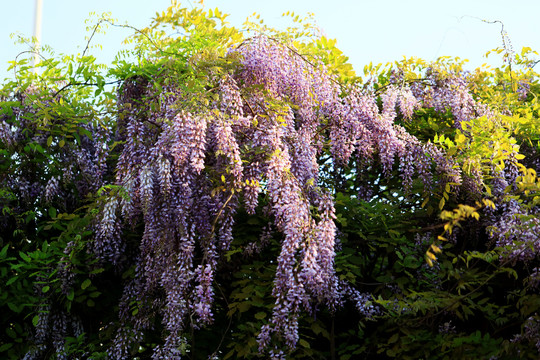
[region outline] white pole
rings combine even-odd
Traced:
[[[42,8],[42,0],[36,0],[35,3],[35,12],[34,33],[34,37],[36,40],[36,51],[34,54],[34,58],[33,63],[34,67],[37,66],[36,65],[39,61],[39,56],[41,37],[41,30]],[[34,68],[35,73],[36,71],[37,73],[37,68]]]

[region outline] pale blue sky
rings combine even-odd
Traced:
[[[231,15],[229,19],[231,24],[240,27],[245,18],[257,11],[268,25],[276,27],[287,26],[280,14],[289,10],[301,15],[311,12],[315,14],[316,22],[327,36],[338,40],[338,45],[350,59],[355,69],[359,71],[371,61],[375,63],[398,60],[404,56],[414,56],[432,60],[444,55],[456,56],[469,59],[471,68],[487,62],[483,56],[487,51],[501,45],[500,25],[483,23],[480,19],[503,21],[516,52],[523,46],[529,46],[535,50],[540,50],[540,0],[451,0],[445,1],[429,0],[377,0],[373,1],[333,0],[205,0],[205,7],[217,8]],[[121,23],[127,22],[136,27],[145,27],[156,12],[166,9],[171,0],[43,0],[42,43],[49,45],[58,53],[80,53],[85,45],[85,21],[92,11],[97,13],[108,12]],[[0,80],[12,75],[6,72],[7,62],[26,49],[23,45],[14,45],[9,35],[16,32],[31,37],[33,30],[35,0],[1,0],[4,15],[0,27]],[[94,50],[93,54],[103,63],[109,63],[121,46],[121,40],[131,34],[128,29],[110,28],[106,35],[99,35],[94,41],[104,46],[102,51]],[[501,64],[501,58],[494,57],[487,61],[493,65]],[[182,1],[186,6],[190,6],[190,1]]]

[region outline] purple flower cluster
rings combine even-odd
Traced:
[[[33,336],[33,344],[35,345],[30,348],[23,358],[29,360],[40,359],[44,358],[47,351],[53,351],[56,358],[66,360],[72,357],[67,354],[66,343],[66,337],[79,337],[84,333],[82,325],[80,320],[72,315],[62,310],[54,309],[47,305],[41,305],[40,308],[39,318]],[[52,343],[52,349],[47,348]]]
[[[522,334],[515,335],[511,342],[532,342],[536,347],[540,354],[540,320],[536,312],[534,315],[529,317],[526,321],[523,330]]]
[[[13,141],[13,136],[12,132],[11,127],[4,119],[0,119],[0,143],[2,143],[8,146],[12,145]]]
[[[540,287],[540,267],[535,267],[531,272],[528,279],[529,286],[533,287],[531,288],[539,289]]]
[[[520,173],[515,158],[516,154],[512,154],[506,162],[503,170],[499,170],[493,169],[494,178],[492,181],[492,193],[496,198],[495,209],[487,209],[487,226],[489,238],[496,246],[503,247],[507,250],[503,256],[504,260],[528,262],[536,259],[540,250],[540,227],[539,210],[537,206],[531,207],[528,203],[521,200],[512,195],[516,189]]]
[[[128,196],[115,195],[103,205],[96,228],[95,251],[103,258],[118,262],[124,249],[118,231],[126,224],[144,221],[144,231],[139,248],[138,283],[126,285],[121,310],[122,328],[117,336],[118,351],[111,351],[111,357],[124,358],[126,345],[136,340],[149,323],[148,318],[159,312],[167,333],[164,343],[155,349],[154,358],[180,358],[179,347],[185,340],[182,334],[188,326],[194,328],[212,323],[213,282],[220,256],[230,248],[236,211],[242,201],[248,213],[256,213],[261,193],[268,198],[267,214],[273,222],[258,241],[245,248],[245,255],[260,251],[267,243],[273,229],[283,234],[272,294],[276,300],[271,319],[261,330],[258,339],[260,350],[271,349],[275,337],[293,349],[298,341],[298,319],[302,311],[314,312],[320,303],[334,310],[346,299],[353,301],[361,313],[370,318],[378,312],[367,296],[357,291],[350,284],[340,283],[335,273],[336,231],[333,195],[318,187],[320,169],[318,158],[328,150],[337,166],[356,159],[360,172],[379,158],[385,174],[390,174],[396,161],[405,189],[409,190],[416,175],[424,182],[427,190],[450,183],[461,184],[461,175],[455,165],[433,144],[423,144],[395,122],[397,118],[411,119],[419,106],[434,106],[441,111],[451,109],[458,122],[468,120],[480,110],[468,92],[466,81],[459,77],[442,80],[433,75],[433,83],[422,87],[390,85],[381,96],[382,110],[377,106],[377,93],[340,85],[320,63],[306,59],[292,47],[261,35],[248,40],[229,53],[242,64],[228,75],[208,76],[217,85],[210,87],[217,94],[207,107],[185,105],[186,94],[172,83],[158,95],[148,86],[126,82],[120,97],[120,107],[136,102],[146,117],[134,116],[133,108],[123,117],[118,136],[126,140],[116,168],[117,182]],[[160,106],[151,110],[135,99],[160,98]],[[145,309],[134,316],[125,304],[135,300]],[[433,167],[439,175],[440,184],[433,184]],[[154,299],[157,291],[165,292],[161,302]],[[279,358],[283,353],[274,352],[270,355]]]
[[[206,324],[211,324],[213,319],[212,314],[211,307],[213,300],[213,292],[212,285],[214,274],[214,272],[209,263],[204,266],[204,269],[200,264],[195,271],[195,275],[197,279],[198,284],[195,288],[195,300],[193,306],[195,314],[200,318],[201,323]]]
[[[93,252],[100,257],[116,264],[121,255],[123,250],[123,245],[120,239],[120,235],[121,229],[120,224],[117,220],[117,216],[118,198],[113,198],[104,204],[102,211],[100,213],[100,218],[95,230],[95,240],[92,244]]]
[[[450,111],[454,118],[454,123],[456,128],[461,129],[461,123],[480,116],[493,116],[493,112],[488,107],[474,99],[469,86],[469,74],[465,72],[442,72],[434,68],[430,68],[426,74],[426,80],[423,82],[416,82],[411,87],[412,92],[424,108],[433,108],[438,111],[443,112]]]
[[[540,232],[540,221],[538,217],[538,213],[532,213],[515,199],[506,199],[508,200],[497,205],[497,209],[500,213],[495,220],[489,227],[489,235],[492,240],[498,246],[507,248],[508,252],[505,256],[513,261],[522,261],[526,262],[535,259],[540,251],[540,238],[538,235]]]
[[[344,297],[346,298],[354,304],[358,312],[364,315],[368,319],[380,314],[381,311],[372,301],[369,294],[360,292],[354,288],[349,284],[341,280],[340,285],[341,291]]]

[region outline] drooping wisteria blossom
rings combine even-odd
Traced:
[[[266,194],[272,223],[283,236],[272,293],[276,301],[270,323],[263,327],[258,338],[261,351],[277,337],[291,349],[298,343],[298,319],[301,311],[314,312],[320,302],[336,310],[347,297],[360,309],[371,300],[346,284],[340,283],[334,271],[336,228],[332,194],[318,186],[320,169],[318,159],[324,152],[329,152],[336,164],[346,164],[353,159],[365,165],[379,160],[386,175],[398,162],[405,189],[410,189],[415,175],[424,180],[427,189],[451,183],[460,184],[460,174],[436,146],[421,143],[395,122],[399,115],[408,120],[425,99],[417,99],[409,87],[390,86],[382,95],[383,108],[379,110],[375,93],[362,91],[353,87],[343,88],[325,69],[324,65],[307,60],[291,47],[263,35],[247,40],[228,54],[239,59],[238,71],[218,76],[217,99],[210,108],[192,110],[181,106],[187,95],[172,85],[162,94],[160,111],[150,112],[142,119],[132,111],[125,116],[121,135],[126,141],[116,169],[117,182],[129,195],[104,203],[94,247],[100,256],[111,261],[122,258],[122,244],[118,242],[118,229],[142,217],[145,227],[140,247],[140,275],[144,277],[134,294],[132,284],[126,288],[125,298],[150,304],[152,293],[161,288],[166,294],[160,310],[168,334],[164,344],[155,349],[155,359],[177,356],[175,344],[182,341],[182,333],[189,327],[198,327],[212,322],[215,271],[221,255],[228,250],[233,239],[234,216],[242,198],[247,213],[255,213],[261,194]],[[152,87],[126,82],[120,97],[122,106],[154,91]],[[137,339],[119,333],[118,350],[110,353],[123,357],[130,342]],[[127,324],[141,317],[140,313],[131,321],[129,313],[123,312],[123,322]],[[435,177],[442,179],[440,184],[432,184]]]

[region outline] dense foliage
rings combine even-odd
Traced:
[[[505,62],[500,68],[483,67],[469,73],[458,60],[443,58],[434,63],[409,58],[386,66],[366,66],[363,76],[356,76],[344,55],[307,20],[293,17],[293,26],[284,32],[248,21],[244,32],[229,26],[220,10],[187,9],[175,4],[128,40],[133,48],[120,54],[112,67],[100,66],[88,53],[41,61],[38,73],[22,59],[13,62],[14,79],[5,82],[0,93],[0,229],[0,306],[2,314],[0,352],[4,358],[47,359],[307,358],[316,359],[392,358],[409,359],[495,359],[538,358],[540,351],[540,197],[539,88],[533,50],[513,54],[506,39],[499,50]],[[92,32],[106,25],[115,23],[103,18]]]

